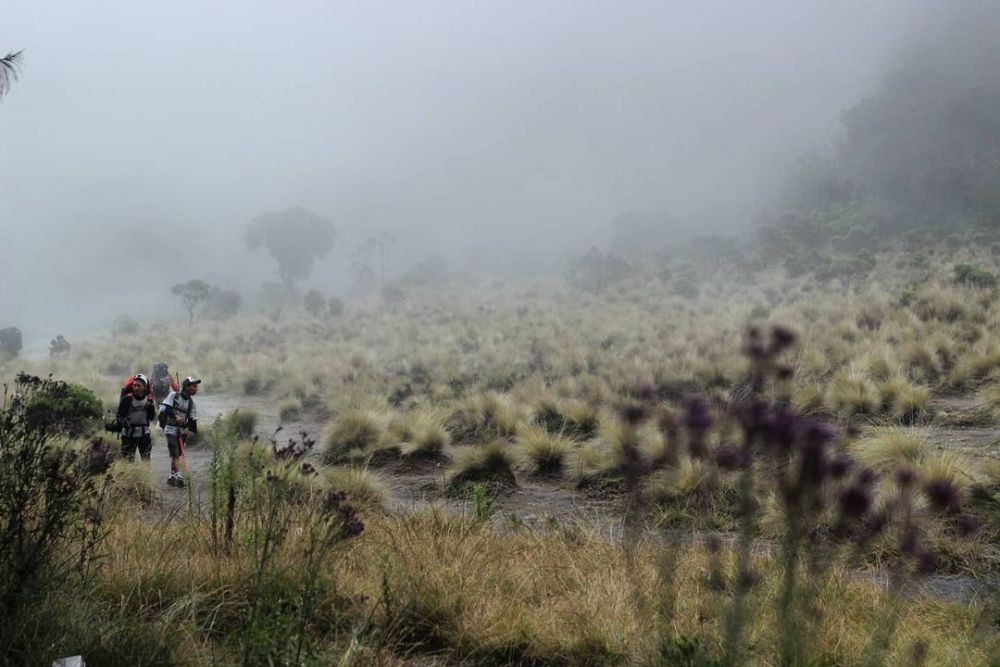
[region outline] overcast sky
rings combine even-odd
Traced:
[[[589,243],[618,212],[647,211],[684,223],[729,226],[745,223],[773,192],[786,166],[807,146],[825,143],[836,133],[840,112],[872,90],[927,3],[907,0],[572,2],[567,1],[273,2],[0,0],[0,51],[26,49],[23,76],[0,107],[0,326],[73,329],[64,310],[71,285],[104,315],[115,300],[112,267],[133,257],[148,260],[165,286],[188,277],[227,275],[255,289],[272,269],[265,255],[256,255],[260,270],[250,278],[233,273],[229,264],[246,254],[239,231],[247,219],[265,210],[301,205],[333,220],[341,232],[337,248],[316,279],[331,278],[363,235],[391,229],[414,255],[435,249],[540,247],[567,238]],[[31,282],[45,298],[13,288],[43,264],[48,275]],[[117,309],[148,315],[145,297]],[[71,269],[87,273],[69,280]]]

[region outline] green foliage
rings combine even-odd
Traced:
[[[997,283],[997,277],[993,273],[973,265],[967,264],[959,264],[954,266],[954,279],[956,283],[968,286],[980,288],[988,288],[995,287]]]
[[[80,385],[57,382],[48,379],[25,399],[24,418],[35,428],[45,428],[57,433],[63,433],[73,436],[84,436],[94,431],[99,427],[103,414],[103,406],[99,398],[89,389]]]
[[[49,422],[37,419],[31,410],[38,396],[63,396],[66,384],[22,374],[18,376],[14,395],[5,395],[0,412],[0,531],[0,614],[5,620],[0,626],[0,662],[21,664],[35,634],[46,630],[37,624],[38,612],[46,607],[46,594],[74,579],[79,583],[86,581],[98,545],[103,535],[100,526],[102,515],[101,494],[89,478],[81,473],[75,451],[57,447],[53,442]]]

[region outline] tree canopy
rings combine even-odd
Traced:
[[[254,250],[264,246],[277,264],[277,272],[282,283],[288,287],[309,277],[316,260],[325,258],[332,250],[336,236],[336,231],[331,221],[300,207],[293,207],[282,211],[266,212],[249,221],[246,228],[246,239],[249,249]]]

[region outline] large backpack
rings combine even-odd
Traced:
[[[176,382],[169,373],[168,366],[166,363],[161,362],[154,364],[150,380],[152,395],[158,400],[162,400],[172,391],[178,391],[179,388]]]

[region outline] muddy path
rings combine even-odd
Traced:
[[[535,526],[581,524],[612,535],[621,533],[621,509],[618,501],[589,497],[578,490],[572,481],[535,478],[529,475],[520,475],[516,489],[491,499],[494,524],[499,525],[522,525]],[[442,493],[447,465],[429,463],[419,466],[389,465],[371,470],[386,487],[389,511],[417,511],[434,507],[459,516],[473,511],[473,499],[448,496]],[[251,410],[258,415],[256,434],[265,442],[275,439],[280,444],[288,438],[304,433],[317,440],[317,450],[322,439],[323,424],[309,417],[281,423],[277,403],[262,397],[239,397],[215,394],[205,391],[196,396],[200,424],[206,432],[216,418],[237,410]],[[187,448],[186,455],[190,489],[177,489],[166,484],[170,467],[165,438],[161,432],[155,430],[152,463],[156,486],[166,511],[174,511],[191,500],[200,501],[209,497],[209,472],[212,456],[211,444],[204,440]]]

